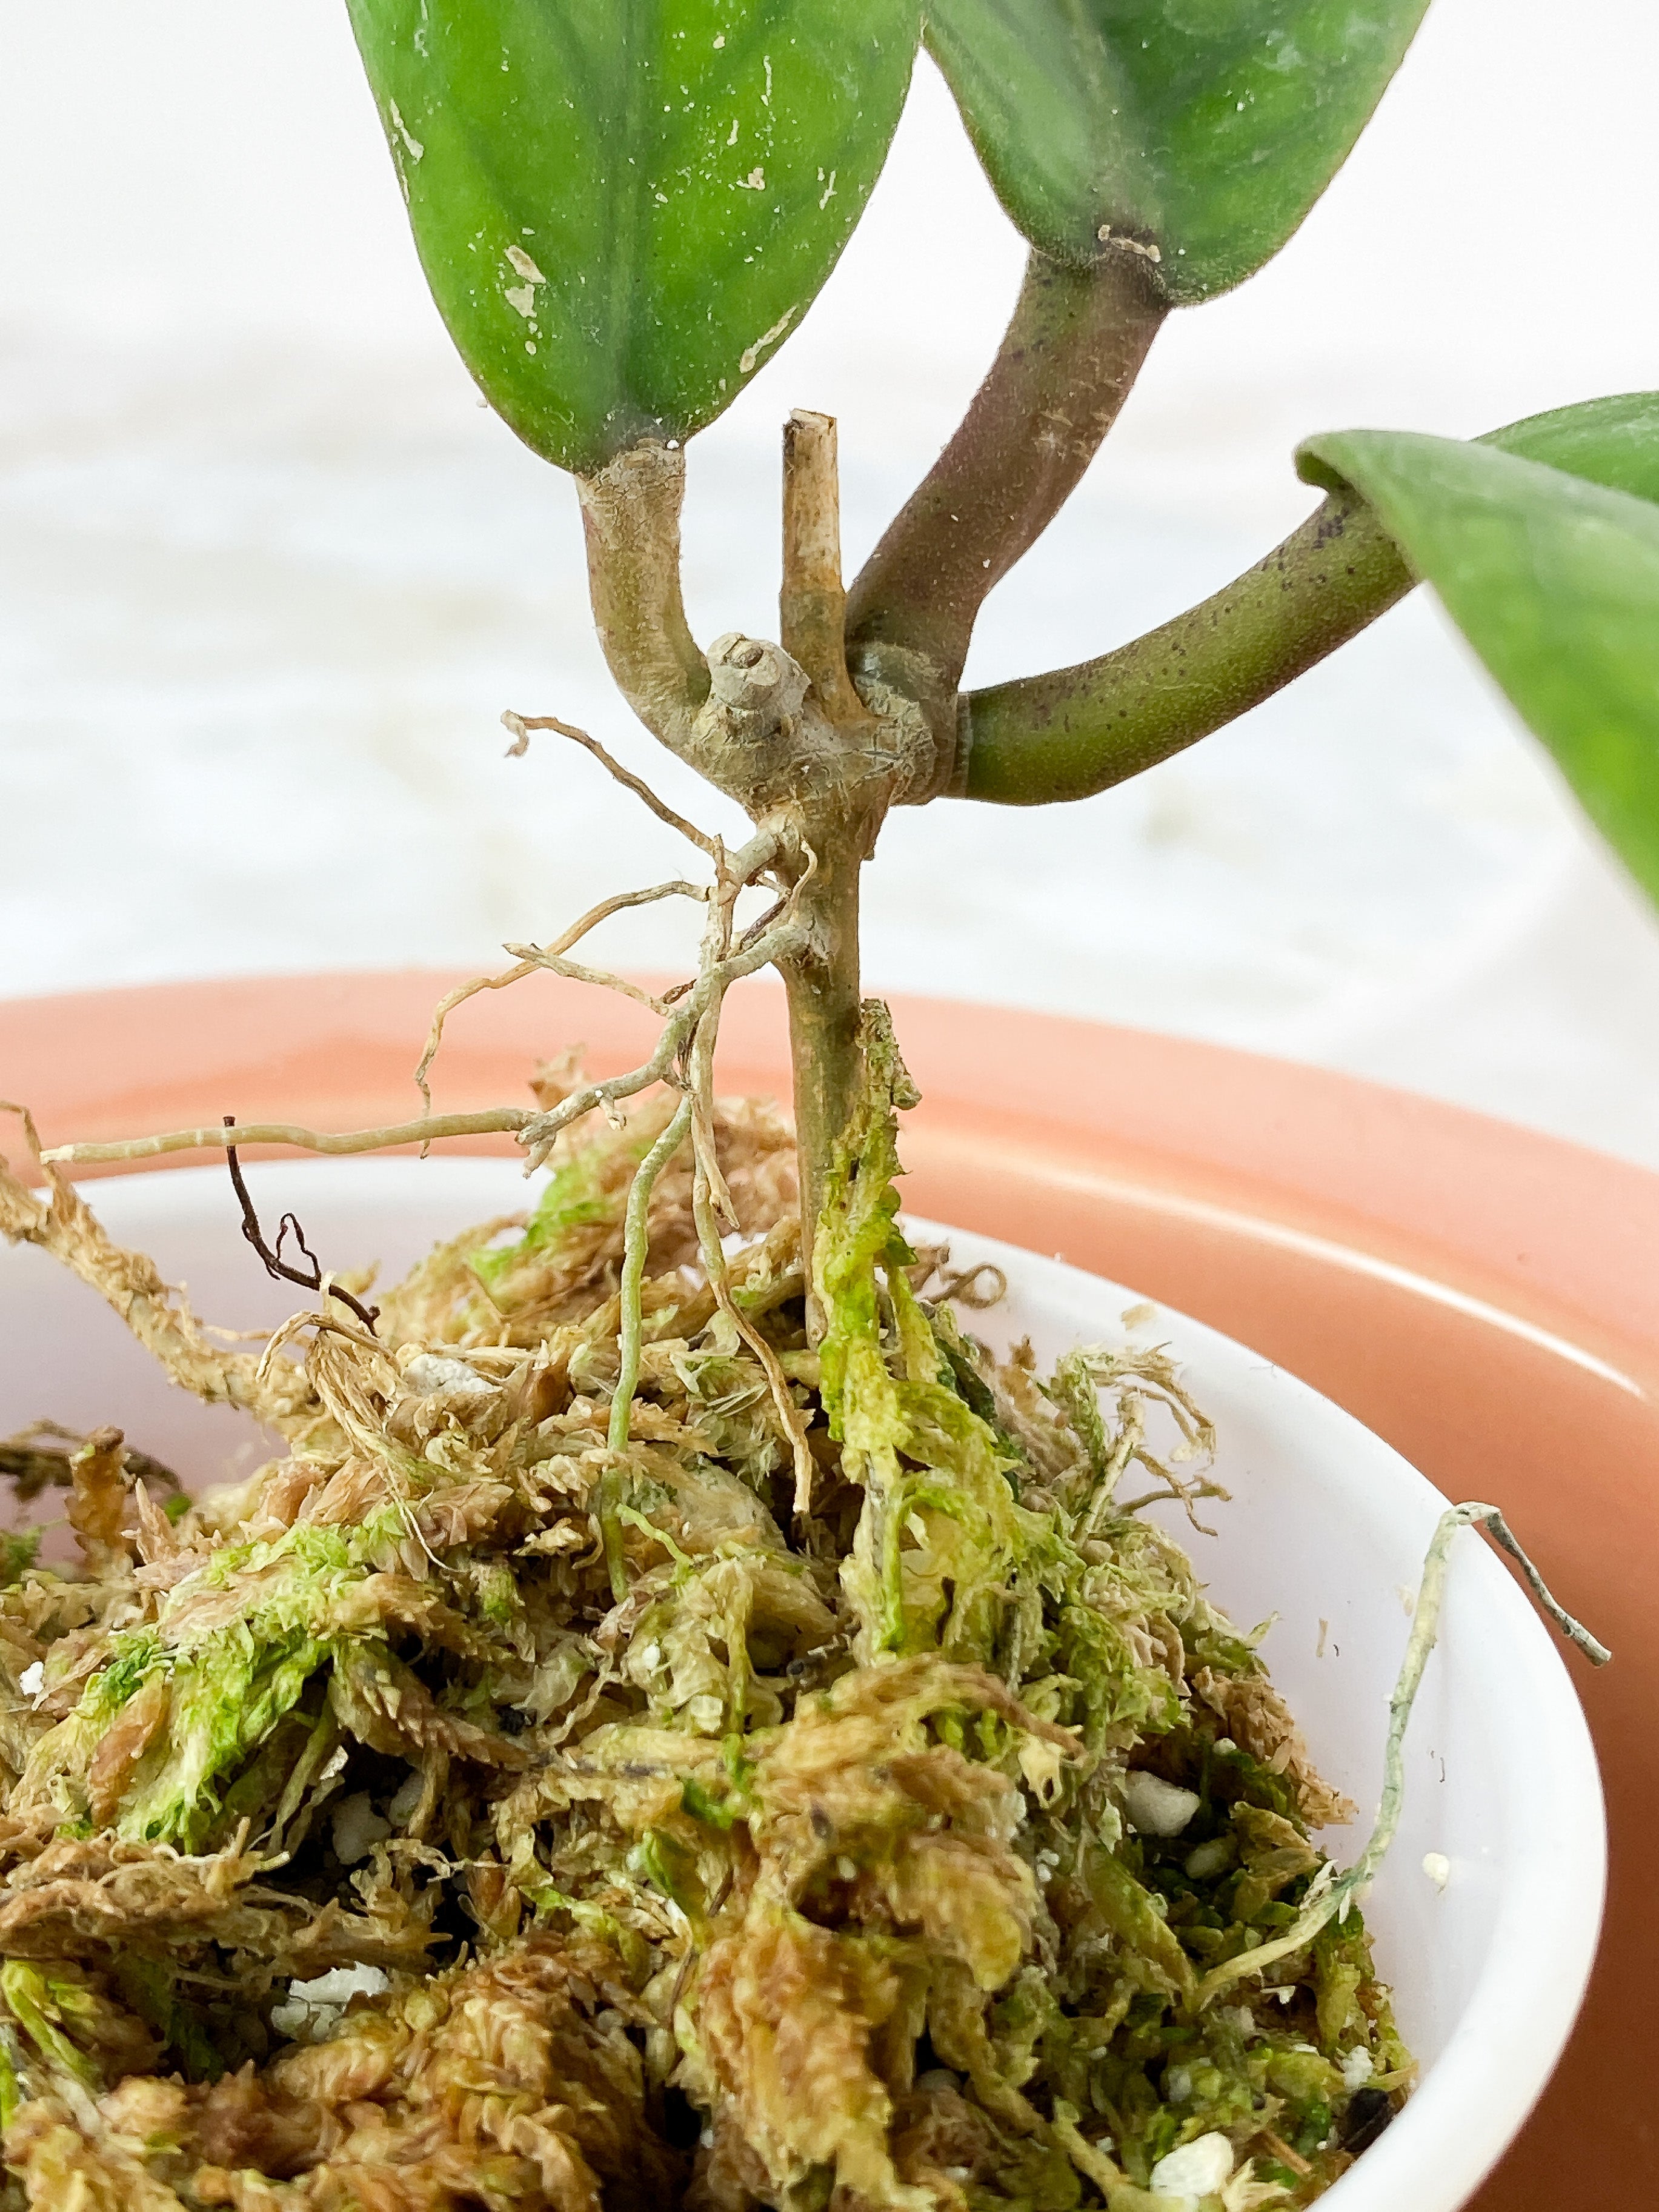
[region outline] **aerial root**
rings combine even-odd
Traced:
[[[775,1410],[790,1443],[795,1474],[794,1507],[799,1514],[810,1510],[813,1463],[803,1419],[775,1350],[732,1297],[719,1218],[735,1224],[735,1213],[718,1164],[714,1132],[714,1063],[720,1009],[732,970],[748,972],[764,948],[775,942],[778,949],[766,953],[768,960],[783,957],[783,943],[803,944],[805,937],[794,916],[817,863],[809,848],[805,869],[786,898],[777,921],[735,956],[730,951],[736,900],[744,881],[734,866],[729,880],[710,901],[698,984],[686,1002],[686,1012],[696,1013],[690,1060],[694,1153],[693,1211],[705,1273],[720,1310],[757,1358],[766,1377]]]
[[[1344,1919],[1352,1905],[1362,1903],[1398,1831],[1406,1791],[1404,1741],[1413,1705],[1437,1635],[1451,1544],[1462,1528],[1483,1524],[1498,1545],[1516,1561],[1535,1599],[1562,1635],[1597,1667],[1608,1663],[1613,1654],[1556,1601],[1497,1507],[1489,1504],[1468,1502],[1450,1507],[1441,1516],[1427,1553],[1406,1650],[1390,1705],[1379,1812],[1371,1836],[1353,1867],[1334,1878],[1328,1863],[1309,1889],[1296,1922],[1281,1936],[1224,1960],[1201,1978],[1194,1994],[1194,2007],[1200,2008],[1231,1984],[1304,1948],[1333,1918]]]
[[[650,1196],[661,1171],[688,1137],[693,1151],[693,1212],[702,1261],[717,1306],[760,1366],[793,1462],[796,1510],[809,1510],[813,1467],[804,1421],[775,1351],[733,1295],[722,1238],[738,1222],[715,1144],[714,1057],[725,995],[733,983],[763,969],[799,957],[809,943],[801,903],[817,870],[816,855],[774,830],[760,830],[734,852],[684,822],[589,738],[554,719],[508,715],[503,720],[522,741],[533,728],[550,728],[581,744],[665,821],[682,830],[714,863],[709,884],[672,880],[602,900],[548,945],[507,945],[516,964],[498,975],[477,976],[448,993],[436,1007],[415,1078],[428,1110],[411,1121],[337,1135],[287,1123],[222,1123],[143,1138],[59,1146],[40,1156],[55,1179],[64,1165],[140,1160],[183,1150],[228,1149],[248,1237],[269,1269],[346,1302],[372,1329],[369,1310],[347,1297],[313,1264],[311,1281],[264,1243],[235,1161],[235,1148],[259,1143],[337,1156],[455,1136],[510,1133],[524,1152],[526,1174],[544,1164],[562,1132],[597,1109],[619,1126],[623,1102],[662,1083],[683,1094],[678,1108],[637,1170],[628,1205],[619,1306],[619,1376],[610,1418],[608,1447],[615,1462],[626,1454],[641,1360],[642,1285],[650,1239]],[[499,1107],[467,1114],[433,1115],[428,1079],[450,1013],[476,994],[507,988],[541,969],[617,991],[653,1012],[664,1024],[653,1050],[637,1067],[579,1086],[548,1109]],[[706,915],[696,975],[659,994],[613,973],[569,959],[570,950],[610,915],[676,896],[702,902]],[[778,893],[769,910],[738,933],[735,912],[742,893],[763,884]],[[619,1502],[607,1497],[600,1521],[613,1580],[621,1573]],[[249,1373],[267,1390],[277,1374],[269,1358]]]
[[[476,977],[450,991],[435,1008],[426,1045],[414,1078],[429,1112],[431,1095],[427,1076],[441,1047],[447,1018],[461,1004],[483,991],[505,988],[546,968],[576,980],[599,983],[619,989],[660,1012],[664,1006],[647,994],[608,973],[562,963],[563,956],[590,931],[615,913],[679,896],[699,901],[708,896],[705,888],[683,881],[672,881],[636,891],[617,894],[598,903],[547,947],[505,947],[516,956],[516,966],[496,975]]]
[[[357,1154],[445,1139],[489,1133],[518,1133],[538,1117],[537,1109],[500,1106],[475,1112],[423,1116],[407,1121],[346,1133],[319,1132],[297,1124],[273,1122],[238,1123],[229,1131],[222,1122],[141,1138],[63,1145],[39,1152],[38,1157],[44,1167],[137,1161],[178,1152],[220,1149],[228,1145],[276,1146],[333,1156]]]
[[[769,872],[781,855],[781,842],[775,834],[763,831],[729,857],[716,840],[714,882],[705,893],[708,912],[697,975],[653,1004],[666,1018],[656,1048],[640,1067],[582,1086],[551,1109],[530,1120],[520,1137],[531,1170],[544,1164],[561,1131],[598,1107],[612,1119],[621,1101],[668,1079],[685,1085],[680,1071],[704,1015],[712,1010],[717,1024],[720,1005],[731,984],[769,965],[786,961],[805,949],[807,933],[799,916],[799,902],[814,871],[810,854],[805,870],[782,899],[775,920],[750,942],[732,949],[732,910],[740,892]],[[712,1158],[712,1135],[705,1130],[706,1150]]]
[[[712,858],[719,841],[702,831],[666,805],[645,782],[620,764],[600,743],[581,729],[550,716],[525,716],[507,709],[501,718],[503,726],[514,734],[514,742],[508,749],[507,757],[519,757],[527,751],[530,732],[536,731],[550,731],[576,743],[598,759],[617,781],[641,800],[651,812]]]
[[[718,838],[705,838],[673,817],[714,862],[714,881],[705,886],[677,880],[603,900],[547,946],[507,945],[517,964],[496,975],[476,977],[447,994],[435,1011],[415,1079],[429,1104],[428,1075],[451,1012],[478,992],[507,988],[540,969],[618,992],[663,1019],[665,1026],[651,1054],[636,1068],[578,1087],[552,1108],[525,1117],[517,1132],[528,1172],[545,1164],[561,1132],[597,1109],[620,1127],[622,1102],[663,1082],[674,1082],[704,1012],[718,1006],[732,982],[800,951],[805,939],[798,918],[800,898],[817,866],[809,850],[804,870],[732,946],[732,911],[742,890],[775,877],[782,842],[772,832],[762,832],[732,854]],[[724,916],[719,928],[705,931],[698,974],[659,995],[609,971],[568,960],[567,954],[593,927],[616,912],[675,896],[690,897]],[[509,726],[551,726],[585,743],[670,819],[654,795],[620,769],[586,736],[553,720],[510,717]],[[722,1211],[730,1212],[716,1161],[712,1170]],[[714,1161],[711,1127],[702,1131],[708,1158]]]
[[[733,949],[735,908],[741,892],[769,870],[780,856],[776,837],[763,832],[731,856],[717,842],[697,974],[674,998],[655,1051],[639,1069],[574,1092],[521,1138],[534,1164],[565,1126],[597,1104],[612,1112],[619,1100],[663,1080],[683,1091],[681,1105],[636,1173],[626,1216],[619,1329],[622,1364],[613,1402],[609,1443],[613,1454],[626,1448],[630,1401],[638,1375],[641,1290],[649,1239],[650,1188],[689,1133],[693,1153],[693,1212],[705,1273],[717,1305],[762,1368],[794,1463],[796,1509],[805,1510],[810,1500],[812,1464],[804,1423],[775,1352],[732,1295],[721,1224],[736,1227],[736,1213],[719,1164],[714,1131],[714,1062],[723,996],[734,981],[800,949],[805,940],[798,907],[817,864],[809,852],[804,871],[758,931]],[[600,1516],[613,1582],[620,1574],[620,1533],[610,1511]]]

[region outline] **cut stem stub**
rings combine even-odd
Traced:
[[[781,645],[805,672],[830,721],[845,731],[875,723],[848,675],[845,650],[846,599],[842,569],[836,425],[833,417],[799,409],[787,418],[783,433],[783,536],[780,620]]]

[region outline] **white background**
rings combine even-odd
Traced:
[[[680,866],[672,842],[557,739],[507,762],[495,718],[505,705],[582,721],[714,827],[720,810],[629,726],[590,640],[571,489],[481,411],[426,299],[339,0],[0,0],[0,992],[323,966],[493,965],[501,939],[544,935],[604,892]],[[1592,846],[1547,764],[1421,597],[1247,721],[1115,795],[1036,814],[944,805],[891,822],[869,885],[866,964],[877,984],[1078,1011],[1289,1054],[1458,1099],[1659,1164],[1659,927]],[[1363,422],[1465,434],[1577,397],[1658,384],[1659,7],[1633,0],[1440,0],[1369,136],[1291,248],[1239,294],[1174,319],[1111,445],[1064,520],[989,607],[969,674],[981,681],[1099,652],[1207,592],[1267,550],[1309,507],[1288,458],[1299,434]],[[692,453],[689,596],[699,633],[773,627],[778,422],[793,404],[841,416],[850,566],[947,435],[996,342],[1022,262],[936,80],[926,68],[866,223],[800,334]],[[617,963],[677,963],[684,927],[660,908],[611,927]]]

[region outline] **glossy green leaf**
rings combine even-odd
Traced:
[[[1206,300],[1246,278],[1284,246],[1339,169],[1401,60],[1428,0],[928,0],[927,40],[952,88],[993,183],[1012,219],[1031,242],[1052,256],[1080,264],[1122,240],[1155,255],[1169,295],[1178,305]]]
[[[1659,501],[1659,391],[1607,397],[1527,417],[1482,435],[1477,441],[1650,501]]]
[[[1369,503],[1413,571],[1430,585],[1519,713],[1547,746],[1589,814],[1650,895],[1659,902],[1659,395],[1645,394],[1538,418],[1473,444],[1408,433],[1353,432],[1315,438],[1300,450],[1301,471],[1313,482],[1347,483]]]
[[[429,284],[467,366],[498,412],[534,450],[567,467],[590,470],[643,435],[685,437],[720,413],[805,314],[861,213],[896,126],[920,36],[914,0],[348,0]]]

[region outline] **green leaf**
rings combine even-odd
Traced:
[[[1524,418],[1482,435],[1477,441],[1649,501],[1659,501],[1659,392],[1646,392],[1603,398]]]
[[[1363,431],[1320,436],[1301,447],[1297,464],[1310,482],[1347,484],[1368,502],[1414,573],[1430,584],[1514,706],[1547,746],[1589,814],[1650,896],[1659,902],[1659,394],[1641,394],[1535,418],[1473,444],[1415,434]]]
[[[1334,177],[1394,75],[1422,17],[1428,0],[928,0],[927,41],[952,88],[999,198],[1024,236],[1048,254],[1078,264],[1094,258],[1115,240],[1152,253],[1172,301],[1194,304],[1237,285],[1280,250]]]
[[[641,436],[686,437],[719,414],[804,315],[848,239],[880,168],[907,89],[920,27],[911,0],[347,0],[429,283],[459,349],[488,399],[533,450],[563,466],[590,471]]]

